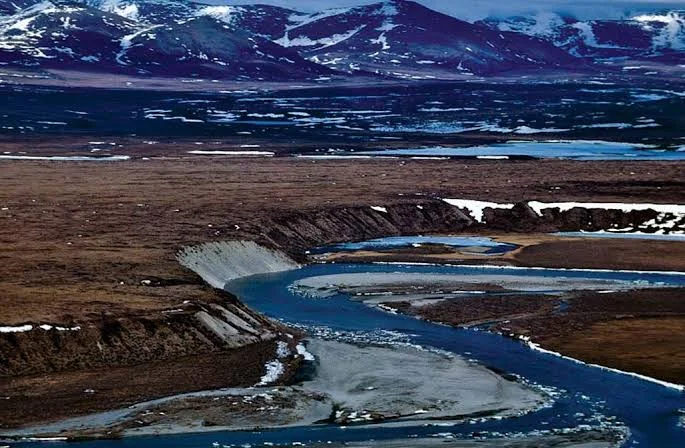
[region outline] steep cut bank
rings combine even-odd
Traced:
[[[305,251],[315,246],[388,236],[430,233],[507,231],[514,232],[590,231],[628,229],[656,232],[660,231],[681,232],[685,229],[685,215],[647,206],[606,209],[594,206],[529,203],[500,204],[475,201],[453,200],[451,204],[438,200],[427,199],[389,205],[338,207],[299,211],[269,217],[242,230],[245,240],[207,243],[181,249],[176,256],[182,265],[198,274],[210,286],[221,289],[227,281],[250,275],[294,269],[305,259]],[[9,376],[41,374],[87,368],[124,365],[169,359],[194,353],[208,353],[273,339],[281,329],[245,307],[235,298],[224,292],[207,289],[204,301],[178,299],[177,305],[156,313],[142,313],[125,315],[104,314],[98,319],[85,322],[76,320],[63,328],[43,322],[29,322],[0,330],[0,375]]]
[[[228,281],[257,274],[297,269],[300,265],[280,252],[268,249],[251,241],[226,241],[208,243],[197,246],[183,248],[177,255],[179,261],[182,265],[196,273],[212,286],[221,290]]]
[[[400,203],[392,205],[341,207],[294,212],[270,219],[253,229],[257,241],[271,247],[278,248],[297,260],[303,261],[305,252],[313,247],[335,243],[357,241],[387,236],[408,235],[427,233],[457,232],[467,230],[474,224],[473,220],[457,208],[436,200],[425,200],[420,202]]]
[[[105,315],[98,321],[86,322],[69,328],[40,324],[28,324],[0,329],[0,376],[9,377],[44,374],[105,367],[118,367],[154,361],[162,361],[192,355],[209,354],[276,339],[282,328],[249,309],[227,293],[217,292],[213,294],[213,300],[201,303],[180,300],[177,307],[156,313],[123,316]]]
[[[664,204],[576,203],[546,203],[527,201],[505,204],[473,200],[450,199],[446,200],[428,199],[421,201],[372,206],[337,207],[293,212],[272,218],[246,230],[252,239],[265,246],[283,251],[295,260],[304,261],[305,252],[312,247],[391,236],[439,233],[471,232],[476,233],[499,232],[528,233],[545,233],[567,231],[651,233],[657,234],[685,232],[685,206]]]
[[[0,396],[7,397],[0,409],[0,429],[12,428],[123,407],[139,402],[187,392],[230,387],[247,387],[255,385],[264,377],[267,364],[275,358],[282,345],[294,346],[297,340],[291,330],[254,312],[229,293],[201,284],[198,278],[198,287],[204,290],[203,300],[178,298],[174,307],[125,314],[105,313],[98,319],[78,320],[67,326],[36,323],[0,327]],[[270,252],[250,242],[238,243],[216,243],[184,251],[184,263],[195,268],[210,285],[224,286],[217,279],[224,275],[228,278],[298,266],[284,256],[269,258]],[[282,359],[284,372],[268,384],[287,380],[300,361],[293,355]],[[164,287],[146,279],[147,288]]]
[[[298,268],[298,264],[283,254],[264,248],[251,241],[211,242],[182,249],[177,256],[181,264],[195,272],[216,290],[208,291],[207,300],[202,302],[179,299],[177,305],[157,313],[144,313],[119,316],[104,314],[96,321],[75,323],[69,326],[61,326],[42,323],[27,323],[16,326],[0,327],[0,376],[32,375],[73,370],[128,365],[221,351],[277,339],[279,333],[286,329],[246,307],[236,298],[221,289],[228,280],[261,273],[274,272]]]

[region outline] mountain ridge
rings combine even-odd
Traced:
[[[0,0],[0,66],[94,71],[140,75],[181,76],[203,76],[239,80],[310,80],[369,75],[400,79],[459,79],[471,76],[488,76],[512,73],[574,72],[611,69],[611,63],[623,60],[644,60],[672,65],[685,62],[685,12],[677,11],[634,17],[628,20],[605,20],[581,21],[570,16],[548,13],[499,19],[492,18],[472,23],[435,11],[411,0],[387,0],[366,5],[307,13],[277,6],[254,4],[235,6],[176,0]]]

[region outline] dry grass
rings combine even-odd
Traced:
[[[590,362],[630,372],[638,372],[654,378],[659,378],[681,384],[685,383],[685,317],[680,316],[671,318],[666,317],[658,318],[615,320],[597,323],[570,338],[548,341],[545,345],[564,354]]]

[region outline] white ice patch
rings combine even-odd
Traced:
[[[276,354],[277,359],[268,362],[265,366],[265,374],[261,377],[260,382],[255,385],[256,387],[269,385],[275,383],[282,376],[285,371],[285,367],[281,360],[287,358],[292,354],[287,343],[283,341],[277,341]]]
[[[34,156],[12,155],[0,155],[0,160],[13,160],[58,161],[122,161],[129,160],[131,156],[117,155],[104,157],[84,156]]]
[[[45,331],[55,330],[58,331],[81,331],[81,326],[69,327],[55,326],[47,324],[43,324],[39,326],[39,328]]]
[[[617,49],[622,47],[614,45],[608,44],[603,44],[598,41],[594,31],[592,22],[577,22],[571,25],[571,26],[579,31],[582,38],[584,42],[587,46],[596,48],[613,49]]]
[[[387,208],[380,206],[371,206],[371,209],[378,212],[385,213],[387,214],[388,213]]]
[[[224,5],[219,6],[207,6],[198,10],[195,15],[198,16],[209,16],[227,23],[231,24],[238,14],[244,11],[243,8],[232,6]]]
[[[0,333],[20,333],[27,332],[31,331],[35,329],[40,329],[46,331],[54,330],[59,331],[77,331],[81,330],[81,326],[67,327],[59,326],[55,326],[47,324],[42,324],[34,327],[33,325],[29,324],[18,326],[0,326]]]
[[[284,372],[285,370],[284,366],[279,360],[275,360],[267,363],[265,367],[267,372],[261,377],[260,382],[255,386],[266,386],[273,383],[277,381]]]
[[[278,341],[277,344],[277,349],[276,353],[279,359],[280,358],[284,358],[290,356],[291,353],[289,347],[287,343],[283,341]]]
[[[563,212],[575,208],[617,210],[627,213],[633,211],[639,211],[652,210],[658,213],[668,213],[676,215],[685,216],[685,205],[669,204],[635,203],[601,203],[579,202],[552,202],[548,203],[536,201],[531,201],[527,203],[535,212],[541,215],[543,209],[548,209],[557,208]]]
[[[514,131],[514,133],[524,135],[544,133],[561,133],[570,131],[570,129],[556,128],[532,128],[528,126],[518,126]]]
[[[33,325],[23,325],[19,326],[4,326],[0,327],[0,333],[17,333],[30,331],[33,329]]]
[[[116,0],[105,0],[98,5],[98,9],[127,18],[131,20],[137,20],[139,16],[139,11],[138,7],[135,3],[131,3],[126,1]]]
[[[296,346],[297,354],[301,356],[302,356],[305,361],[315,361],[315,356],[307,350],[304,344],[299,344]]]
[[[682,13],[677,11],[673,11],[665,14],[646,14],[633,17],[633,20],[642,23],[644,28],[649,31],[652,27],[652,23],[661,25],[661,29],[653,41],[653,46],[655,49],[664,48],[669,48],[675,50],[685,50],[685,22]]]
[[[366,26],[364,25],[346,32],[316,39],[311,39],[305,36],[299,36],[291,39],[287,33],[281,38],[275,41],[278,44],[284,47],[316,47],[320,49],[333,46],[352,37],[361,31]]]
[[[482,223],[484,210],[487,208],[496,209],[512,209],[515,204],[503,204],[492,202],[474,200],[456,199],[443,199],[443,201],[449,204],[462,209],[467,209],[471,215],[477,222]]]
[[[611,228],[606,230],[610,232],[625,233],[637,231],[642,231],[656,228],[656,234],[669,234],[684,233],[678,228],[685,217],[685,205],[671,204],[631,203],[601,203],[579,202],[547,202],[531,201],[527,205],[541,217],[544,209],[559,209],[562,213],[574,208],[612,210],[628,213],[635,211],[653,211],[657,213],[657,217],[653,219],[632,227],[624,229]],[[462,209],[467,209],[477,222],[483,222],[483,212],[486,208],[497,209],[512,209],[514,204],[503,204],[483,201],[459,199],[443,199],[444,202]]]
[[[133,40],[153,30],[162,26],[163,25],[154,25],[123,37],[120,42],[120,50],[117,54],[115,58],[118,64],[125,65],[129,64],[122,59],[126,56],[128,51],[133,45]]]
[[[234,156],[252,156],[271,157],[275,155],[275,152],[265,151],[248,151],[244,150],[234,151],[224,151],[216,150],[218,151],[206,150],[193,150],[187,152],[188,154],[201,155],[211,155]]]

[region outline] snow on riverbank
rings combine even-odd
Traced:
[[[443,201],[458,208],[467,209],[475,220],[481,224],[483,221],[483,213],[486,208],[495,209],[510,209],[514,207],[514,204],[503,204],[492,202],[474,200],[458,199],[443,199]]]
[[[82,328],[79,326],[69,327],[55,326],[47,324],[43,324],[35,326],[30,324],[24,324],[26,325],[14,326],[0,326],[0,333],[21,333],[39,329],[46,331],[54,330],[59,331],[78,331]]]
[[[282,360],[289,357],[291,354],[288,344],[282,341],[278,341],[276,352],[277,359],[268,362],[265,366],[265,372],[258,383],[254,386],[258,386],[257,387],[270,385],[278,381],[281,376],[285,373],[285,366]]]
[[[557,357],[579,364],[623,375],[631,376],[642,380],[651,382],[672,389],[682,392],[685,392],[685,385],[676,384],[664,381],[636,373],[624,371],[596,364],[590,364],[574,358],[566,356],[560,353],[545,349],[538,344],[531,341],[529,337],[525,336],[519,336],[520,339],[531,349],[538,352]]]
[[[527,203],[538,215],[542,215],[542,210],[557,208],[561,211],[567,211],[576,208],[592,209],[619,210],[625,212],[652,210],[661,213],[669,213],[677,215],[685,216],[685,205],[669,204],[637,203],[601,203],[579,202],[548,202],[531,201]]]

